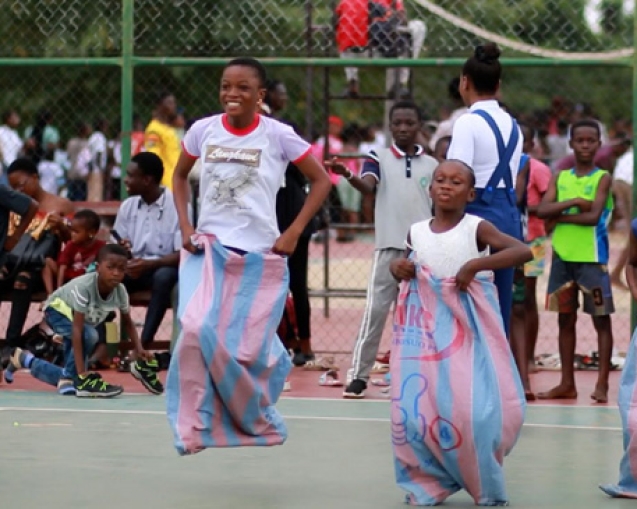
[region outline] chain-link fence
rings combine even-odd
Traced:
[[[502,99],[511,112],[537,128],[537,156],[551,163],[565,153],[565,129],[576,116],[595,115],[605,125],[606,139],[621,131],[632,135],[633,86],[632,82],[633,4],[622,0],[477,0],[404,0],[405,24],[391,25],[399,36],[389,51],[363,49],[374,37],[369,24],[383,17],[370,19],[370,4],[365,0],[288,0],[213,2],[178,0],[7,0],[0,14],[4,37],[0,43],[0,110],[17,110],[22,122],[13,126],[24,143],[39,121],[49,127],[53,150],[41,157],[57,161],[55,190],[78,200],[87,198],[80,178],[72,178],[68,141],[87,138],[90,129],[102,129],[110,141],[108,169],[104,199],[119,198],[118,170],[127,159],[131,133],[140,132],[151,119],[157,96],[167,90],[175,95],[186,123],[219,109],[217,95],[221,66],[229,57],[248,55],[264,58],[270,77],[286,84],[289,100],[281,115],[297,124],[312,141],[326,133],[328,116],[340,116],[349,135],[348,144],[353,153],[375,141],[373,127],[383,131],[387,103],[386,68],[397,64],[396,57],[413,72],[405,85],[427,116],[423,136],[430,137],[438,124],[460,106],[448,95],[448,83],[458,74],[462,62],[480,40],[495,40],[502,46],[505,68]],[[361,319],[373,250],[373,230],[359,227],[373,223],[373,202],[364,199],[351,213],[331,218],[348,224],[327,238],[311,244],[310,261],[314,349],[321,351],[350,352]],[[614,330],[620,351],[625,349],[630,332],[630,298],[626,291],[615,287]],[[542,312],[538,353],[557,351],[557,317]],[[357,47],[348,52],[337,25],[342,22],[344,3],[366,11],[348,30]],[[595,334],[586,317],[581,320],[579,351],[595,350]],[[612,234],[613,265],[627,237],[625,228]],[[357,59],[360,67],[355,91],[343,68]],[[376,3],[400,10],[401,0],[380,0]],[[546,278],[539,279],[538,300],[542,304]],[[414,53],[410,44],[424,35],[424,43]],[[39,313],[33,308],[29,320],[38,320]],[[9,307],[5,304],[2,323],[4,328]],[[168,323],[159,335],[169,336]]]

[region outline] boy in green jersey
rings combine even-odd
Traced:
[[[547,220],[547,230],[554,228],[552,242],[554,252],[547,290],[547,309],[559,312],[559,348],[561,363],[561,383],[547,392],[538,394],[539,399],[577,399],[574,372],[578,295],[581,291],[584,312],[592,316],[593,324],[598,336],[599,372],[597,384],[590,398],[600,403],[606,403],[613,341],[610,315],[615,311],[607,265],[609,257],[609,240],[607,227],[613,207],[612,196],[610,192],[612,180],[608,172],[595,166],[594,157],[600,146],[600,126],[595,120],[582,120],[572,125],[570,145],[574,152],[576,163],[574,168],[562,171],[552,177],[549,187],[538,209],[538,216]]]

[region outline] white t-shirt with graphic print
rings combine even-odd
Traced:
[[[195,123],[185,136],[182,144],[185,152],[193,158],[201,158],[200,193],[201,210],[197,227],[197,232],[215,235],[223,245],[251,252],[266,252],[271,249],[279,235],[276,216],[276,195],[283,182],[285,171],[289,162],[298,162],[310,154],[310,145],[295,133],[291,127],[271,118],[258,115],[251,126],[241,130],[234,129],[227,123],[226,114],[205,118]]]

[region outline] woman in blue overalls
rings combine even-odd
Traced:
[[[467,60],[463,67],[459,89],[465,103],[469,108],[469,112],[458,119],[454,124],[451,144],[447,155],[448,159],[459,159],[473,168],[476,175],[476,198],[467,208],[467,212],[483,218],[491,222],[501,231],[521,240],[521,223],[515,190],[523,144],[522,135],[516,121],[500,107],[497,98],[499,91],[502,68],[499,59],[500,52],[497,45],[491,43],[476,47],[474,55]],[[512,303],[513,281],[513,268],[495,271],[495,282],[498,292],[504,327],[508,338]],[[523,184],[516,186],[523,190]]]

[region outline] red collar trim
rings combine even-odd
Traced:
[[[396,158],[403,158],[407,156],[407,154],[403,151],[397,147],[395,143],[392,143],[390,149]],[[417,144],[415,146],[416,148],[414,156],[415,157],[422,155],[424,152],[424,148]]]
[[[230,125],[227,118],[227,114],[222,114],[222,124],[225,129],[230,133],[237,136],[244,136],[249,134],[253,132],[259,126],[260,122],[260,115],[256,114],[252,123],[244,128],[238,129]]]

